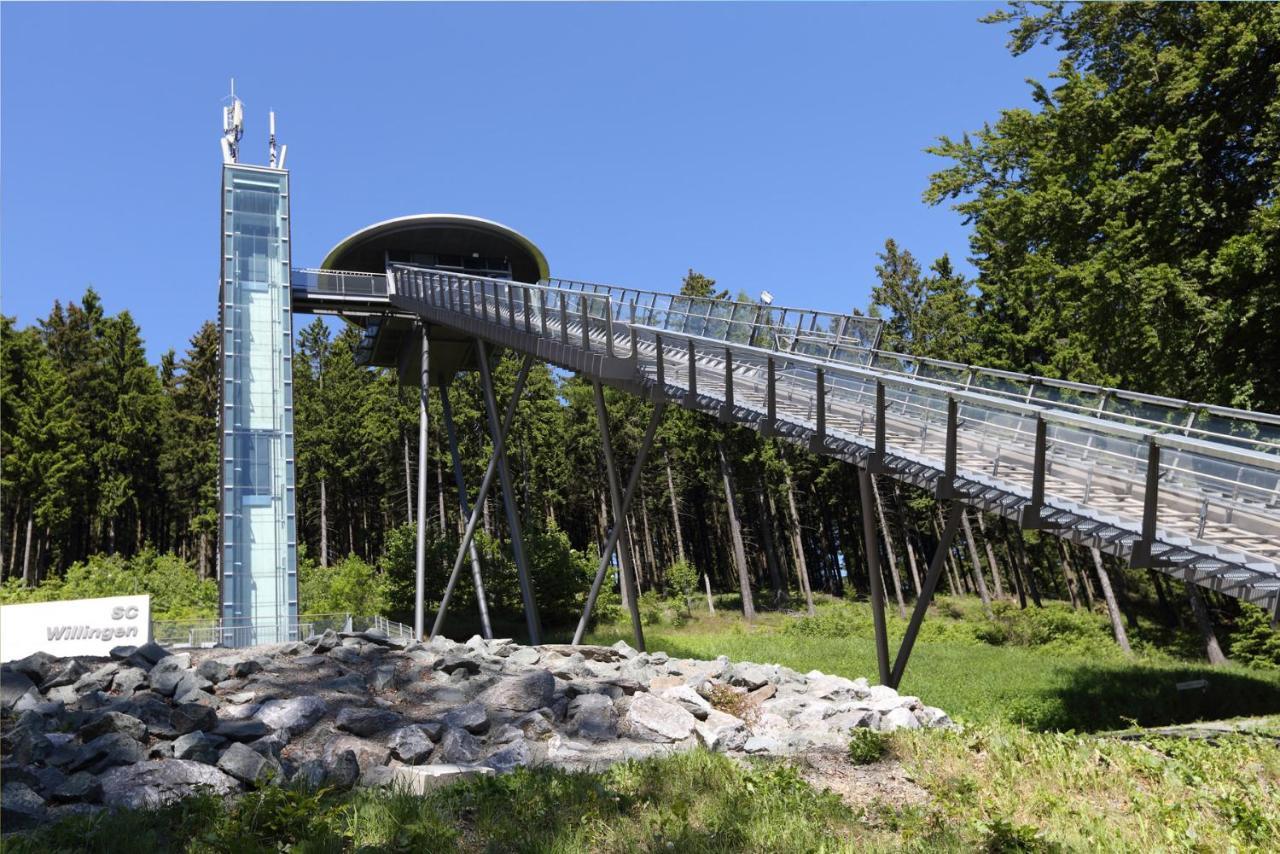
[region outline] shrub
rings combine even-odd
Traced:
[[[1270,619],[1265,611],[1252,605],[1242,603],[1241,612],[1229,642],[1231,658],[1242,664],[1271,668],[1280,667],[1280,630],[1272,628]]]
[[[851,730],[848,746],[848,758],[854,764],[860,765],[873,763],[881,759],[888,752],[888,740],[884,733],[862,727]]]
[[[310,560],[305,558],[299,562],[299,608],[304,613],[339,613],[346,612],[362,616],[383,615],[387,609],[388,600],[387,591],[388,587],[385,575],[353,554],[329,567],[320,567]]]
[[[667,570],[665,575],[669,595],[683,602],[686,612],[690,611],[690,600],[697,586],[699,574],[696,568],[686,560],[680,560],[672,564]]]
[[[63,578],[48,578],[36,588],[27,588],[15,577],[0,586],[0,604],[15,604],[126,595],[150,594],[152,620],[168,620],[213,617],[218,613],[218,583],[212,579],[201,579],[187,562],[170,553],[161,554],[150,548],[146,548],[130,558],[117,555],[96,555],[70,566]]]

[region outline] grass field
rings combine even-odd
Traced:
[[[526,770],[417,797],[397,792],[310,793],[271,786],[230,803],[202,797],[165,810],[70,820],[26,839],[6,839],[5,851],[351,851],[695,851],[1275,851],[1280,843],[1280,717],[1265,719],[1249,733],[1202,740],[1147,735],[1131,740],[1098,733],[1136,721],[1144,725],[1280,712],[1280,675],[1276,671],[1207,667],[1153,652],[1128,659],[1099,642],[1094,622],[1069,613],[1010,617],[999,646],[980,640],[992,630],[957,604],[943,602],[912,659],[902,689],[946,710],[964,725],[959,730],[901,733],[887,737],[888,757],[872,769],[900,767],[928,795],[921,800],[850,803],[806,783],[801,770],[779,761],[742,764],[707,751],[620,765],[598,774],[570,774],[547,769]],[[731,613],[647,626],[648,647],[675,655],[778,662],[802,671],[816,669],[855,677],[876,672],[866,607],[825,602],[817,619],[767,614],[749,628]],[[607,626],[590,639],[601,643],[631,636],[625,626]],[[1177,691],[1176,682],[1207,678],[1208,690]],[[1037,633],[1017,621],[1071,621]]]

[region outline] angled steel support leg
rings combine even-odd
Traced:
[[[476,500],[472,508],[441,602],[440,608],[430,636],[434,637],[440,632],[451,596],[459,577],[462,565],[467,555],[486,500],[496,474],[499,456],[505,449],[505,438],[514,419],[516,405],[522,393],[532,360],[532,356],[526,356],[521,366],[505,415],[501,434],[494,439],[494,451],[482,480]]]
[[[447,385],[441,385],[440,390],[443,422],[447,433],[452,461],[454,477],[459,499],[461,518],[465,521],[470,515],[470,511],[462,465],[457,442]],[[469,554],[474,585],[480,614],[483,637],[491,640],[493,636],[484,589],[479,558],[473,540],[469,545]]]
[[[870,471],[865,467],[858,467],[858,473],[864,538],[870,581],[871,601],[879,677],[881,684],[889,685],[891,677],[888,648],[887,630],[884,611],[883,579],[881,575],[879,557],[879,539],[874,516],[873,493]]]
[[[899,685],[923,619],[935,591],[945,564],[945,558],[960,522],[963,506],[954,500],[949,507],[946,522],[938,544],[931,559],[923,585],[923,589],[919,593],[911,618],[900,645],[888,684],[896,690]]]
[[[541,644],[540,621],[530,579],[518,512],[506,458],[505,446],[499,454],[496,447],[501,427],[494,393],[487,348],[481,339],[476,339],[477,354],[490,430],[494,440],[498,479],[501,487],[524,609],[531,645]]]
[[[603,389],[598,380],[593,380],[592,385],[596,412],[607,476],[614,527],[620,529],[620,536],[616,546],[618,555],[622,587],[625,592],[637,648],[644,652],[645,646],[638,605],[633,556],[628,528],[626,521],[629,508],[623,500],[608,424]]]
[[[425,323],[421,325],[421,348],[419,414],[417,504],[415,558],[415,604],[414,635],[417,640],[422,640],[425,624],[425,549],[427,489],[429,361],[429,342],[428,329]]]
[[[667,403],[665,399],[659,398],[655,404],[639,450],[631,471],[625,492],[622,497],[622,514],[615,513],[615,522],[609,532],[583,612],[573,638],[573,644],[580,644],[605,575],[620,537],[624,535],[625,525],[619,520],[624,520],[638,485],[639,478]],[[639,649],[644,650],[643,632],[637,616],[633,609],[632,618]],[[636,599],[631,596],[632,608],[637,610]],[[626,573],[624,569],[623,574],[625,584]]]

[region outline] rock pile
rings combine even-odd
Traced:
[[[855,726],[885,730],[949,725],[946,714],[890,689],[813,671],[805,675],[776,665],[668,658],[665,653],[639,653],[621,641],[612,647],[548,645],[537,647],[475,637],[463,645],[443,638],[405,645],[373,631],[325,634],[300,642],[237,651],[203,650],[173,654],[154,644],[113,649],[109,659],[33,656],[0,666],[2,825],[6,833],[80,811],[166,804],[200,787],[222,795],[276,780],[335,787],[399,784],[421,791],[451,781],[539,763],[580,770],[701,745],[714,750],[742,754],[789,754],[817,748],[842,749]]]

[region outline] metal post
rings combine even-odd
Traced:
[[[724,356],[725,364],[725,397],[720,413],[720,420],[727,423],[733,420],[733,413],[735,408],[733,374],[733,360],[731,348],[725,348]]]
[[[899,648],[888,684],[896,690],[899,685],[923,619],[933,596],[945,564],[945,559],[959,524],[963,507],[959,502],[953,501],[950,505],[945,525],[927,571],[922,590],[919,592],[911,618]]]
[[[592,385],[596,412],[614,520],[614,527],[621,530],[617,548],[622,586],[626,594],[637,648],[643,651],[645,647],[638,606],[638,591],[635,583],[634,564],[630,537],[626,521],[628,509],[623,503],[615,459],[609,430],[602,384],[597,380],[593,380]]]
[[[498,455],[496,447],[500,428],[490,369],[488,363],[488,352],[482,339],[476,339],[478,360],[491,434],[494,438],[498,474],[512,542],[512,546],[531,644],[536,645],[541,643],[540,622],[530,580],[515,497],[506,461],[505,449]]]
[[[429,357],[429,336],[426,324],[422,324],[419,409],[417,512],[415,567],[415,639],[422,640],[425,621],[425,566],[427,487]]]
[[[891,674],[889,661],[887,631],[884,612],[883,580],[881,576],[879,560],[879,539],[873,514],[873,496],[871,474],[866,467],[858,467],[858,471],[864,538],[870,580],[871,602],[880,684],[890,685]]]
[[[770,356],[767,360],[766,410],[766,435],[771,435],[776,432],[777,422],[776,399],[776,367],[774,358]]]
[[[447,385],[441,385],[440,392],[443,420],[450,447],[455,482],[458,494],[461,518],[465,520],[469,517],[470,511],[461,460],[458,448]],[[481,572],[479,557],[473,541],[468,545],[473,578],[481,620],[483,636],[488,640],[493,637]],[[443,617],[444,609],[442,608],[439,617]]]
[[[625,532],[625,525],[619,522],[619,518],[624,519],[639,483],[639,478],[667,403],[665,398],[659,398],[655,404],[622,499],[622,516],[618,517],[615,511],[615,523],[609,532],[583,612],[573,638],[573,645],[581,642],[604,577],[620,538]],[[635,630],[643,650],[642,630],[638,619],[633,615]],[[630,597],[634,607],[635,597]]]
[[[810,441],[810,450],[819,453],[825,452],[826,424],[825,404],[826,400],[825,373],[824,369],[819,368],[815,370],[816,410],[815,416],[816,430]]]
[[[532,361],[532,356],[526,356],[521,366],[505,415],[501,434],[494,439],[494,451],[482,480],[476,501],[472,508],[442,599],[440,608],[432,630],[432,637],[436,636],[442,628],[444,616],[468,549],[481,516],[481,512],[497,471],[498,458],[505,449],[505,439],[513,421],[517,403],[522,393]]]
[[[1148,441],[1147,467],[1144,494],[1144,507],[1141,528],[1141,539],[1133,545],[1130,561],[1132,567],[1149,567],[1153,565],[1151,551],[1156,535],[1159,502],[1158,497],[1160,473],[1160,447],[1153,436]]]

